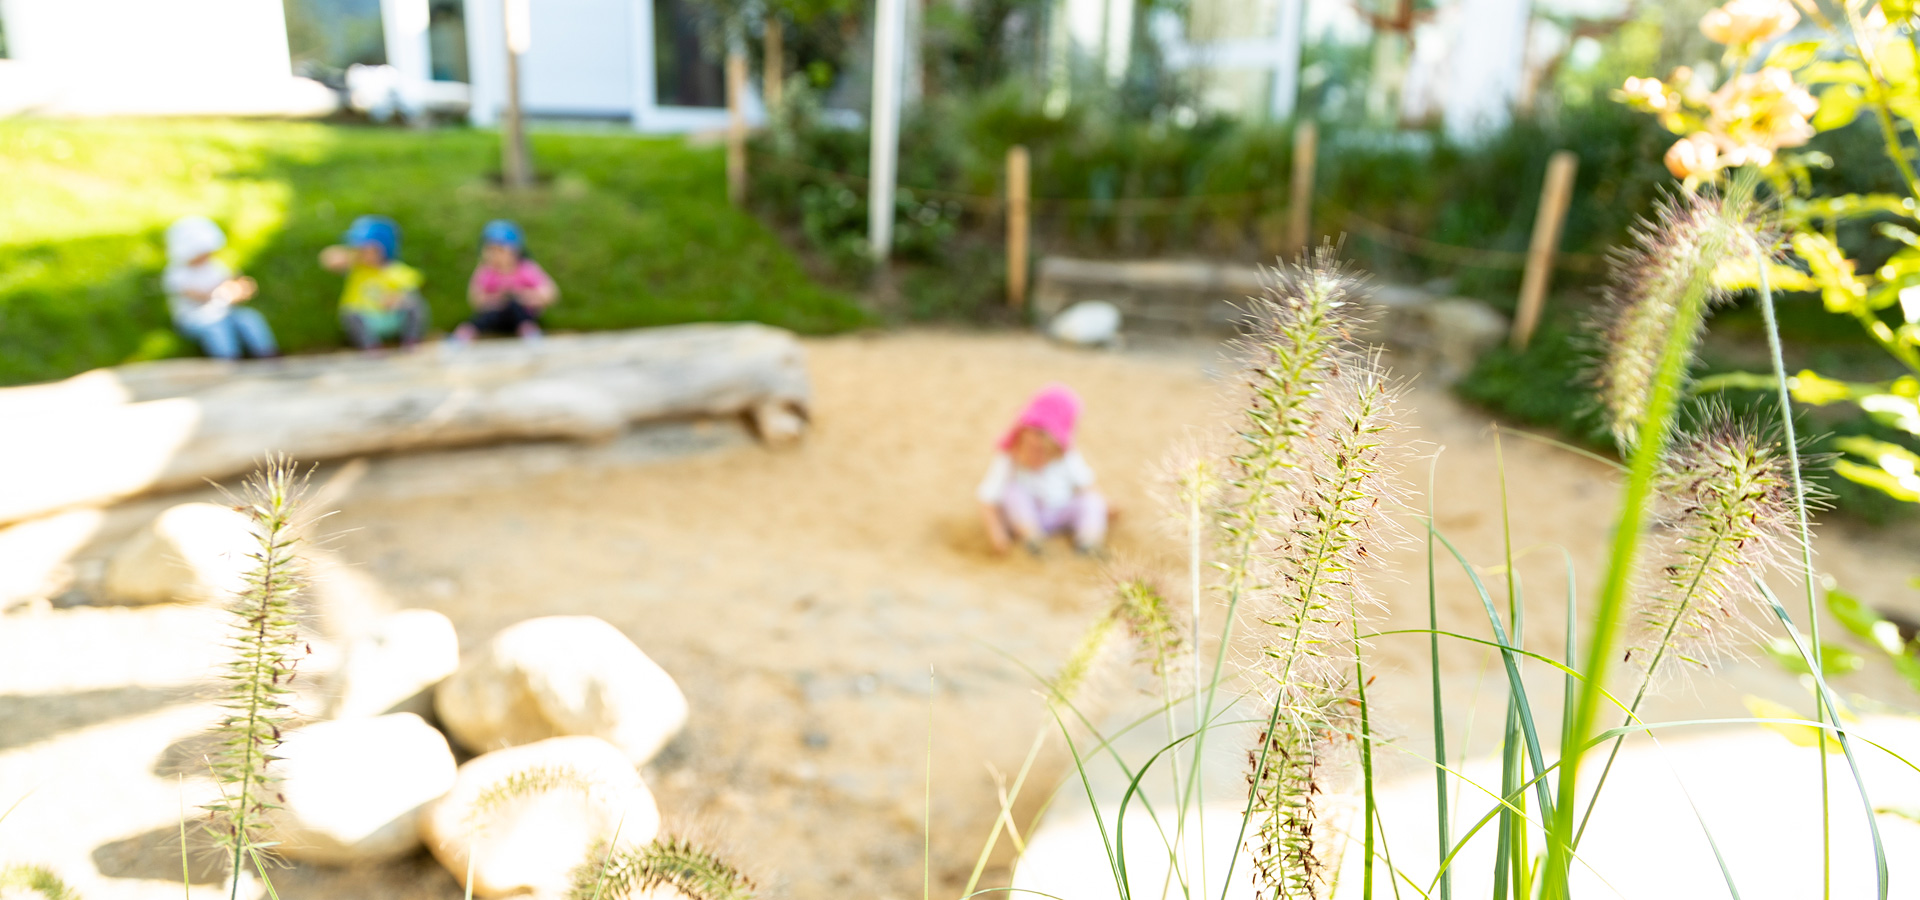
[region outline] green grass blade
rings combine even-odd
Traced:
[[[1374,831],[1378,820],[1371,739],[1370,712],[1366,691],[1367,680],[1358,628],[1358,617],[1351,620],[1355,658],[1355,681],[1360,720],[1360,742],[1363,794],[1363,826],[1364,830],[1363,857],[1367,861],[1363,875],[1362,900],[1373,900],[1374,880],[1372,860],[1374,853]]]
[[[1121,900],[1130,900],[1130,887],[1125,879],[1124,854],[1116,851],[1114,837],[1109,834],[1097,800],[1093,793],[1090,779],[1085,768],[1085,762],[1065,722],[1060,719],[1056,708],[1050,705],[1054,718],[1064,737],[1073,760],[1075,768],[1097,825],[1112,874],[1115,878],[1118,894]]]
[[[1849,733],[1839,719],[1839,707],[1826,682],[1814,650],[1809,648],[1806,639],[1801,635],[1782,605],[1763,581],[1755,576],[1754,582],[1786,629],[1788,634],[1808,664],[1821,701],[1834,715],[1834,734],[1841,747],[1862,802],[1875,856],[1877,893],[1878,900],[1887,900],[1889,888],[1889,874],[1884,845],[1868,790],[1854,754]],[[1823,752],[1820,756],[1823,772],[1826,763]],[[1823,809],[1823,820],[1828,813]]]
[[[1428,520],[1428,530],[1456,559],[1473,584],[1493,628],[1501,650],[1503,664],[1507,673],[1511,695],[1516,701],[1521,728],[1536,771],[1544,771],[1547,766],[1538,737],[1525,686],[1521,679],[1516,657],[1521,651],[1514,647],[1484,585],[1472,567],[1456,547],[1434,528],[1432,520]],[[1551,787],[1543,781],[1536,785],[1542,814],[1551,817],[1555,809]]]
[[[1433,534],[1430,527],[1426,542],[1427,585],[1428,590],[1430,670],[1434,752],[1435,758],[1444,762],[1447,758],[1445,728],[1445,704],[1443,700],[1437,607],[1437,583]],[[1439,850],[1443,855],[1450,842],[1450,819],[1447,772],[1442,768],[1435,768],[1437,829]],[[1437,482],[1437,463],[1439,455],[1437,451],[1430,466],[1428,498],[1428,522],[1434,519],[1434,486]],[[1452,875],[1443,869],[1438,886],[1438,900],[1452,900]]]

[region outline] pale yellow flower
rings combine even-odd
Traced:
[[[1770,164],[1778,148],[1803,145],[1815,134],[1809,119],[1819,108],[1818,101],[1803,87],[1795,83],[1787,70],[1770,66],[1758,72],[1736,76],[1708,98],[1709,117],[1708,126],[1727,166]]]
[[[1628,77],[1622,87],[1622,93],[1626,101],[1635,108],[1653,112],[1667,112],[1675,105],[1675,97],[1660,79],[1648,77]]]
[[[1705,14],[1700,21],[1700,29],[1710,40],[1730,46],[1744,46],[1774,38],[1786,33],[1799,23],[1800,15],[1789,0],[1730,0],[1726,4]]]
[[[1713,137],[1703,132],[1696,132],[1675,142],[1665,155],[1664,162],[1673,175],[1682,179],[1710,175],[1722,167],[1718,146]]]

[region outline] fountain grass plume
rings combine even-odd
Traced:
[[[1674,328],[1686,330],[1682,337],[1691,352],[1704,328],[1704,315],[1681,315],[1693,292],[1704,292],[1703,303],[1707,308],[1724,302],[1730,293],[1715,282],[1713,272],[1754,237],[1765,243],[1761,206],[1753,200],[1750,187],[1738,184],[1726,194],[1709,191],[1670,197],[1660,203],[1653,218],[1633,230],[1631,246],[1613,253],[1612,277],[1605,294],[1606,303],[1595,324],[1598,335],[1598,361],[1592,376],[1612,432],[1621,449],[1633,447],[1648,419],[1653,386],[1659,375],[1661,355]]]
[[[634,900],[662,895],[661,888],[671,889],[686,900],[751,900],[756,886],[746,875],[713,853],[684,838],[664,837],[640,847],[609,849],[604,843],[597,846],[575,873],[568,900]]]
[[[1657,561],[1657,572],[1635,611],[1640,622],[1629,651],[1654,677],[1676,662],[1705,668],[1737,640],[1757,634],[1758,622],[1748,614],[1749,608],[1766,609],[1752,582],[1756,575],[1793,569],[1795,508],[1788,455],[1774,431],[1716,405],[1705,412],[1698,426],[1678,438],[1670,448],[1658,477],[1658,523],[1672,538]]]
[[[1145,576],[1132,576],[1120,580],[1116,590],[1116,599],[1112,614],[1126,629],[1137,645],[1140,660],[1153,674],[1164,678],[1170,676],[1185,641],[1163,592]]]
[[[490,785],[476,796],[468,810],[467,822],[483,832],[496,812],[515,800],[562,789],[572,789],[590,797],[605,790],[607,786],[569,765],[536,765],[514,771]]]
[[[41,900],[80,900],[80,895],[69,886],[52,870],[44,866],[32,864],[10,864],[0,868],[0,895],[11,897],[18,891]]]
[[[1627,475],[1598,601],[1592,614],[1584,658],[1585,676],[1563,730],[1557,794],[1568,801],[1554,806],[1546,830],[1549,858],[1543,871],[1545,900],[1569,900],[1573,842],[1577,839],[1574,806],[1582,760],[1599,715],[1610,666],[1617,660],[1621,630],[1640,568],[1643,531],[1689,377],[1689,371],[1710,306],[1725,294],[1715,283],[1715,271],[1771,244],[1761,206],[1754,199],[1755,175],[1736,177],[1725,194],[1710,191],[1666,201],[1656,223],[1635,233],[1636,248],[1617,256],[1599,376],[1603,401],[1628,460]]]
[[[1251,673],[1270,698],[1268,719],[1249,758],[1249,812],[1258,823],[1251,847],[1255,879],[1263,897],[1316,898],[1325,886],[1330,850],[1324,843],[1315,803],[1337,734],[1353,732],[1351,688],[1359,625],[1375,601],[1360,576],[1400,534],[1388,513],[1398,492],[1394,460],[1395,392],[1371,355],[1352,357],[1317,399],[1325,428],[1310,434],[1285,497],[1288,513],[1280,542],[1262,554],[1260,570],[1266,587],[1256,594],[1250,612],[1260,624],[1260,652],[1250,660]]]
[[[297,631],[296,598],[305,585],[304,567],[298,555],[301,500],[308,481],[286,457],[269,457],[234,497],[234,508],[251,518],[258,547],[243,587],[229,608],[232,615],[231,658],[226,666],[225,695],[219,703],[225,711],[216,729],[222,741],[210,764],[222,798],[204,808],[209,812],[209,830],[231,860],[232,896],[236,896],[248,857],[258,858],[270,845],[264,840],[268,811],[275,807],[270,768],[284,728],[296,717],[289,703],[292,680],[305,643]]]

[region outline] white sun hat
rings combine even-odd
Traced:
[[[203,255],[217,251],[226,246],[226,237],[220,227],[210,219],[202,216],[188,216],[175,221],[166,230],[165,237],[169,262],[177,264],[185,263]]]

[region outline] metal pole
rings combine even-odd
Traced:
[[[898,118],[900,107],[901,49],[904,27],[903,0],[876,0],[874,39],[869,187],[869,235],[870,249],[875,259],[884,262],[890,255],[892,235],[898,143]]]
[[[1550,157],[1530,244],[1517,310],[1509,342],[1517,349],[1525,349],[1542,313],[1578,164],[1577,156],[1572,151],[1560,150]]]

